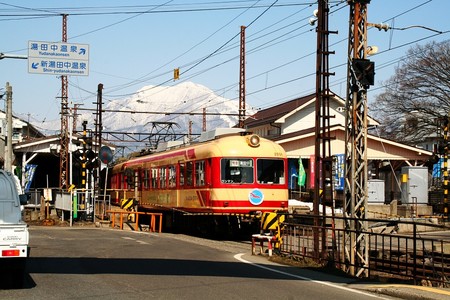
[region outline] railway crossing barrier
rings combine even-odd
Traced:
[[[134,230],[139,231],[139,216],[145,215],[150,217],[149,223],[148,227],[150,232],[156,232],[157,229],[160,234],[162,230],[162,213],[156,213],[132,211],[116,210],[109,210],[106,212],[112,215],[111,220],[111,227],[115,229],[116,215],[119,215],[119,227],[122,231],[124,220],[124,214],[127,220],[130,215],[134,216]],[[156,218],[158,218],[158,226],[156,226]]]
[[[256,242],[260,242],[260,254],[263,254],[263,248],[266,241],[268,244],[268,252],[269,256],[272,256],[273,249],[280,249],[282,241],[281,234],[281,226],[285,219],[284,215],[277,214],[276,212],[264,212],[261,221],[261,229],[259,234],[252,234],[252,255],[256,255]]]

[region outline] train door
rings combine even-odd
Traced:
[[[178,176],[177,185],[176,206],[179,207],[180,205],[180,200],[184,189],[185,181],[185,170],[186,172],[185,163],[183,162],[179,162],[178,165],[178,173],[177,171]]]

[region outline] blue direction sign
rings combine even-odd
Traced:
[[[39,41],[29,41],[28,46],[28,72],[37,74],[60,75],[89,76],[89,45],[83,44],[60,43]]]

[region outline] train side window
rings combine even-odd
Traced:
[[[284,165],[284,161],[280,159],[257,159],[257,177],[258,183],[267,184],[284,184],[285,182]]]
[[[166,167],[161,167],[160,170],[160,188],[166,188],[167,184],[166,181],[167,183],[167,176]]]
[[[180,186],[184,186],[185,181],[184,177],[185,179],[185,164],[183,163],[179,163],[179,170],[180,174],[179,179],[179,184]]]
[[[205,184],[205,161],[197,161],[195,164],[195,173],[196,177],[195,184],[197,186],[204,186]]]
[[[135,178],[134,180],[135,175],[134,170],[130,169],[125,169],[124,174],[124,183],[125,189],[126,189],[130,190],[134,188]]]
[[[158,169],[156,168],[152,168],[151,170],[151,174],[152,186],[151,184],[152,189],[156,189],[158,186]]]
[[[148,190],[150,186],[150,170],[148,169],[144,169],[143,172],[143,188],[146,190]]]
[[[170,166],[168,167],[169,175],[168,173],[169,185],[168,183],[169,188],[172,188],[176,186],[176,170],[175,166]]]
[[[254,182],[254,169],[253,160],[250,158],[245,159],[241,158],[221,158],[221,182],[226,184],[237,183],[241,183],[245,184]]]
[[[193,162],[186,162],[186,185],[189,186],[193,186],[193,169],[194,165]]]

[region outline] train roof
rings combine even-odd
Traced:
[[[137,157],[133,157],[126,161],[119,162],[115,167],[122,168],[128,165],[133,165],[145,162],[170,159],[177,156],[184,156],[192,158],[194,148],[199,157],[204,157],[204,155],[224,155],[222,154],[239,156],[244,155],[255,155],[255,151],[251,154],[247,151],[254,151],[259,148],[257,155],[261,155],[261,149],[258,145],[257,147],[244,148],[237,150],[234,148],[236,144],[234,140],[229,140],[242,136],[240,137],[248,136],[247,140],[252,138],[251,137],[256,136],[259,144],[260,141],[265,150],[273,149],[269,152],[278,153],[279,157],[285,157],[285,151],[281,146],[274,142],[263,138],[260,138],[243,129],[235,128],[231,128],[227,129],[218,129],[205,133],[202,138],[198,141],[190,144],[186,144],[180,141],[173,143],[174,142],[164,143],[166,147],[158,147],[158,151],[150,153]],[[213,145],[209,143],[213,141]]]
[[[215,139],[224,137],[228,136],[232,136],[250,134],[250,132],[246,132],[246,130],[241,128],[218,128],[213,130],[201,133],[201,134],[197,142],[200,143],[210,141]],[[159,144],[155,152],[161,152],[181,147],[189,144],[184,141],[169,141],[160,143]]]

